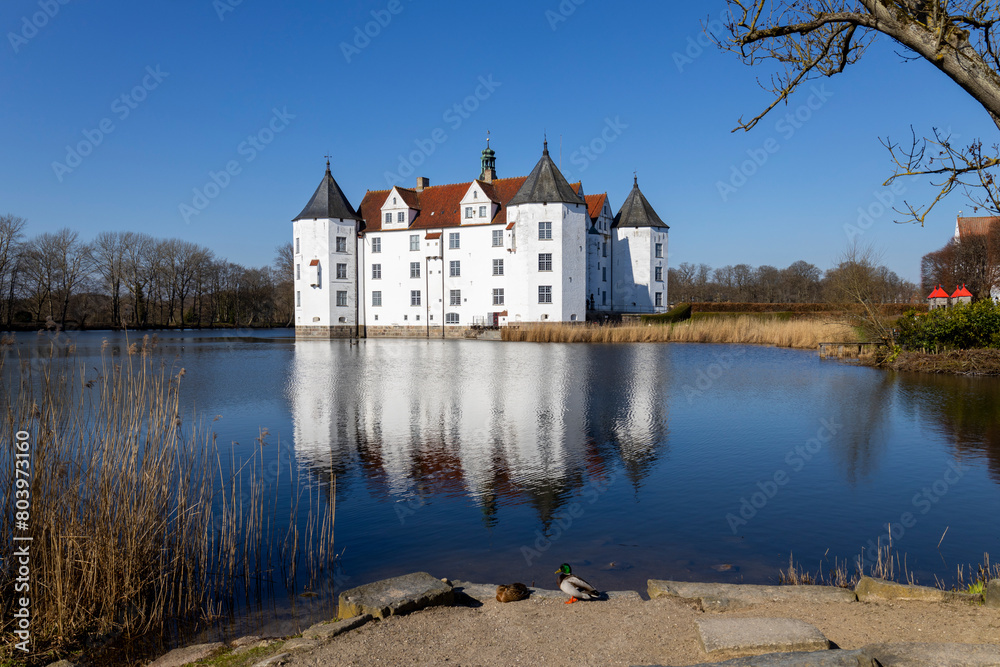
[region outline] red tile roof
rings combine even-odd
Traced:
[[[433,240],[440,239],[442,233],[440,232],[430,232],[426,234],[425,239],[428,240]]]
[[[592,220],[596,220],[600,215],[603,209],[604,204],[607,199],[607,193],[602,194],[588,195],[584,196],[588,206],[588,215]]]
[[[972,235],[985,235],[989,230],[990,226],[994,223],[1000,222],[1000,216],[979,216],[977,217],[957,217],[957,224],[960,238]]]
[[[930,299],[937,298],[948,298],[948,294],[944,291],[940,285],[926,298]]]
[[[951,298],[966,297],[972,297],[972,295],[966,288],[964,283],[961,288],[957,288],[955,292],[951,296]]]
[[[398,189],[402,192],[411,192],[415,198],[414,204],[407,203],[413,208],[418,209],[418,214],[408,229],[430,229],[462,226],[461,201],[471,186],[471,182],[430,186],[419,192]],[[489,197],[500,205],[491,223],[496,224],[506,221],[506,206],[523,184],[527,177],[497,179],[491,184],[479,182]],[[390,190],[367,191],[358,210],[366,224],[365,230],[369,232],[382,231],[381,209]]]
[[[311,260],[309,265],[312,266],[317,266],[319,265],[319,261],[318,259],[315,259]]]
[[[397,187],[397,189],[405,203],[412,209],[420,209],[418,198],[418,193],[414,190],[401,188]]]

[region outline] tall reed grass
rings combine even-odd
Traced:
[[[857,331],[845,321],[821,318],[784,321],[741,316],[733,318],[709,318],[666,325],[648,324],[526,324],[504,327],[501,332],[502,340],[536,342],[583,342],[606,343],[639,342],[677,342],[757,344],[806,349],[814,349],[821,341],[854,342],[858,340]]]
[[[103,349],[99,367],[86,368],[75,359],[72,348],[53,346],[48,358],[21,359],[11,344],[0,350],[0,550],[11,550],[17,529],[10,495],[15,477],[12,446],[17,431],[28,431],[31,450],[30,568],[31,628],[33,655],[56,655],[63,649],[156,633],[185,620],[213,618],[272,586],[279,560],[294,588],[298,560],[304,559],[313,580],[332,562],[334,504],[318,503],[302,536],[292,515],[284,545],[276,538],[281,469],[264,470],[265,430],[250,454],[230,452],[227,466],[213,434],[195,424],[185,425],[179,391],[184,369],[172,369],[158,359],[148,337],[117,358]],[[9,557],[0,562],[0,636],[10,651],[15,567]],[[300,482],[290,487],[292,494],[310,493]]]

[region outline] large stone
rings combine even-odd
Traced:
[[[669,596],[700,601],[703,610],[719,611],[740,608],[767,602],[800,601],[818,603],[854,602],[856,598],[854,592],[840,587],[807,585],[797,586],[775,586],[684,582],[650,579],[648,583],[647,592],[651,599]]]
[[[988,582],[984,590],[984,602],[987,607],[1000,608],[1000,579],[993,579]]]
[[[302,633],[303,637],[327,640],[335,637],[346,632],[358,628],[374,619],[370,614],[362,614],[364,615],[354,617],[331,623],[327,622],[315,624]]]
[[[737,658],[723,662],[701,663],[689,667],[878,667],[871,658],[859,650],[826,650],[814,652],[790,652],[772,653],[751,657]]]
[[[865,646],[862,651],[876,660],[884,667],[937,667],[945,665],[952,667],[994,667],[1000,664],[1000,647],[992,645],[978,645],[951,643],[936,644],[932,643],[888,643]]]
[[[367,614],[379,619],[394,615],[401,615],[432,606],[453,604],[454,594],[451,586],[425,572],[418,572],[360,586],[341,593],[338,606],[338,616],[345,619]]]
[[[148,665],[148,667],[181,667],[186,664],[206,658],[225,648],[221,642],[216,642],[204,644],[194,645],[182,648],[175,649],[160,657]]]
[[[801,620],[786,618],[715,618],[696,619],[699,639],[705,652],[712,657],[739,657],[764,653],[799,651],[815,651],[829,649],[830,643],[818,628]]]
[[[912,600],[934,602],[978,602],[978,596],[939,589],[930,587],[909,585],[867,577],[862,577],[856,585],[855,590],[858,600],[863,602],[875,600]]]
[[[252,667],[275,667],[286,664],[292,657],[292,653],[284,652],[263,659],[253,664]]]

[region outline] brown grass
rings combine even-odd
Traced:
[[[582,342],[605,343],[643,342],[678,342],[756,344],[805,349],[815,349],[819,343],[828,341],[849,342],[857,341],[857,335],[853,327],[841,320],[817,319],[782,321],[766,320],[750,316],[720,319],[690,320],[672,325],[638,324],[605,325],[591,324],[525,324],[505,327],[501,332],[502,340],[537,342]]]
[[[315,580],[315,568],[332,564],[333,506],[318,503],[302,536],[291,518],[284,548],[273,549],[280,468],[266,475],[263,453],[265,430],[248,454],[230,453],[225,467],[211,432],[183,422],[179,388],[184,372],[157,362],[148,338],[129,347],[127,356],[104,358],[98,368],[85,368],[76,361],[71,348],[42,359],[23,360],[8,350],[0,351],[0,547],[12,550],[15,536],[30,535],[31,657],[13,649],[13,585],[17,576],[15,560],[0,559],[0,632],[7,656],[44,662],[85,640],[91,647],[162,631],[177,621],[211,620],[269,587],[277,559],[294,586],[296,565],[301,557]],[[29,532],[16,525],[11,495],[16,483],[13,443],[19,430],[29,433],[31,471]]]

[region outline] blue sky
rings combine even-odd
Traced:
[[[540,155],[543,131],[570,181],[582,180],[586,193],[607,192],[616,211],[631,187],[634,170],[647,197],[670,226],[670,263],[786,265],[802,258],[826,270],[849,243],[847,225],[858,224],[859,208],[876,214],[859,239],[881,246],[889,268],[916,282],[921,255],[942,246],[953,232],[956,212],[973,208],[959,193],[939,205],[925,227],[894,224],[892,213],[878,214],[883,202],[901,196],[881,186],[891,167],[878,137],[908,139],[911,124],[919,134],[948,127],[963,140],[979,136],[991,144],[996,133],[985,112],[951,81],[924,62],[906,63],[885,40],[848,72],[800,93],[750,133],[730,132],[741,115],[753,116],[771,100],[755,79],[770,76],[770,65],[746,68],[734,56],[698,44],[702,22],[719,16],[725,3],[562,1],[488,3],[360,0],[354,2],[199,0],[139,3],[44,0],[8,0],[0,6],[2,115],[0,126],[0,211],[28,218],[30,235],[69,226],[89,239],[101,230],[133,230],[205,244],[221,256],[250,266],[269,263],[323,174],[325,154],[331,154],[333,174],[356,206],[367,189],[384,189],[396,173],[409,188],[420,175],[437,185],[477,178],[486,132],[490,130],[500,177],[527,175]],[[931,191],[923,181],[906,181],[903,196],[925,203]],[[756,155],[745,181],[733,173]]]

